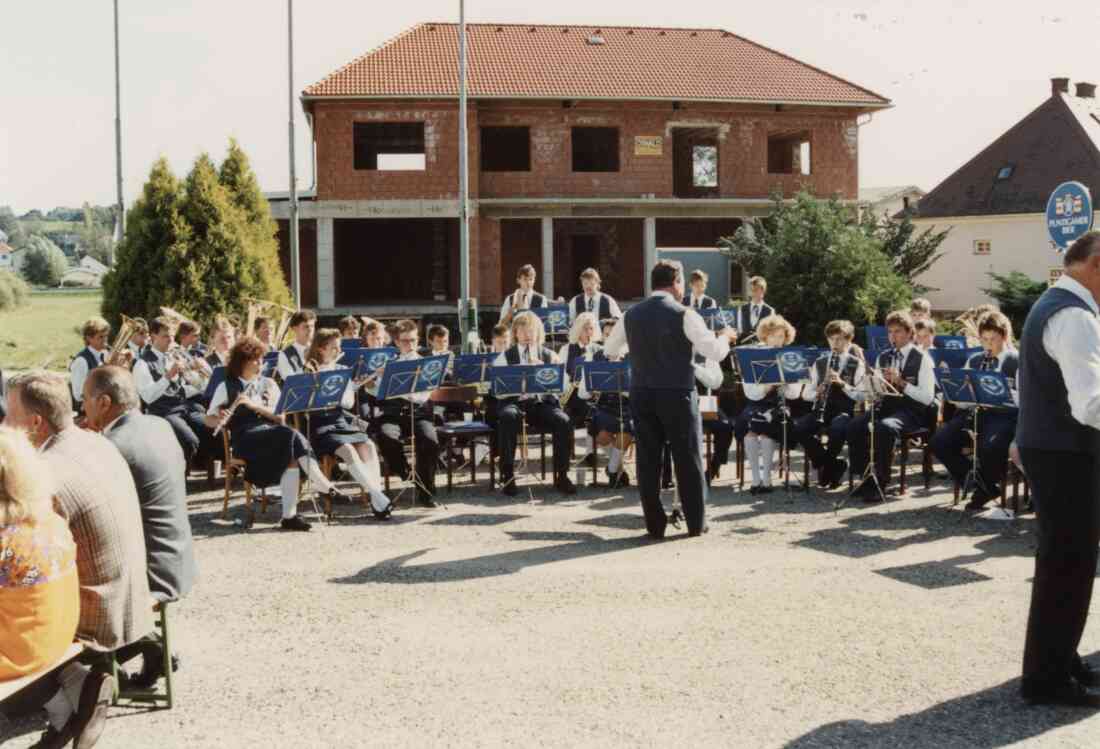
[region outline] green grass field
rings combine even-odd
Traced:
[[[11,312],[0,312],[0,368],[5,372],[39,367],[48,362],[48,368],[56,370],[66,370],[71,357],[84,346],[78,328],[87,318],[100,314],[101,291],[60,291],[36,292],[32,294],[29,304],[22,308]]]

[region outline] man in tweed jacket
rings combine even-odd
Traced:
[[[81,608],[77,636],[91,650],[112,651],[139,639],[155,627],[147,574],[145,545],[137,494],[130,470],[120,453],[106,438],[74,426],[66,379],[54,373],[35,371],[13,378],[8,384],[6,425],[24,429],[48,462],[55,485],[55,507],[67,519],[76,544]],[[83,747],[101,731],[114,683],[109,674],[94,674],[78,664],[69,664],[59,675],[59,691],[46,705],[54,737],[48,730],[43,746],[60,746],[75,737]]]

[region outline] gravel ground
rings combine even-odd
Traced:
[[[568,500],[535,485],[533,501],[487,493],[485,486],[456,488],[445,510],[400,510],[391,523],[377,523],[357,508],[340,508],[338,524],[297,535],[275,530],[276,509],[247,532],[220,518],[220,497],[196,481],[191,506],[202,577],[193,594],[174,610],[173,633],[185,665],[176,677],[177,706],[171,712],[113,708],[100,747],[360,747],[489,746],[996,747],[1012,745],[1094,747],[1100,744],[1100,720],[1080,711],[1026,707],[1016,696],[1033,554],[1033,517],[1012,523],[963,518],[944,483],[878,507],[849,506],[834,514],[831,495],[777,492],[760,498],[737,492],[729,479],[717,482],[709,506],[711,533],[696,540],[675,532],[665,542],[647,542],[635,491],[588,488]],[[40,719],[1,727],[11,747],[27,747],[38,737]],[[1100,625],[1095,613],[1082,647],[1086,657],[1100,650]]]

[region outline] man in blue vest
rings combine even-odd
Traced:
[[[652,296],[630,309],[615,326],[606,342],[605,351],[609,358],[616,359],[629,348],[631,367],[630,403],[637,446],[637,471],[640,496],[649,536],[663,539],[668,521],[660,500],[660,478],[662,449],[667,442],[671,447],[680,497],[689,535],[697,536],[708,531],[705,515],[706,488],[701,450],[702,430],[696,389],[693,351],[708,359],[721,360],[728,356],[730,344],[737,334],[730,328],[724,328],[717,336],[709,330],[698,313],[680,303],[684,296],[684,282],[681,262],[659,261],[651,272]]]
[[[1100,708],[1100,697],[1086,690],[1100,685],[1100,675],[1083,662],[1077,651],[1087,618],[1096,571],[1100,538],[1100,321],[1097,316],[1100,297],[1100,232],[1092,231],[1077,240],[1065,254],[1063,277],[1040,297],[1029,312],[1021,335],[1019,369],[1019,418],[1016,437],[1022,462],[1035,499],[1038,543],[1023,663],[1022,696],[1031,704],[1058,704]]]

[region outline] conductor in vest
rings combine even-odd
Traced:
[[[1037,550],[1023,664],[1022,695],[1031,704],[1058,704],[1099,708],[1100,697],[1086,690],[1100,685],[1100,675],[1089,667],[1077,652],[1086,622],[1096,572],[1100,534],[1100,321],[1097,316],[1100,297],[1100,232],[1089,232],[1071,245],[1064,258],[1064,276],[1038,299],[1027,316],[1020,341],[1018,448],[1036,502]]]
[[[605,354],[615,360],[629,348],[631,367],[630,407],[632,411],[637,448],[637,470],[639,491],[648,533],[653,538],[663,538],[668,521],[660,499],[661,454],[665,443],[671,445],[681,503],[689,535],[697,536],[708,531],[705,515],[706,488],[701,449],[702,431],[695,377],[693,350],[706,358],[720,361],[727,356],[737,332],[728,327],[717,335],[708,329],[698,312],[681,304],[684,294],[683,268],[680,262],[659,261],[651,271],[652,296],[628,310],[616,324],[605,345]]]

